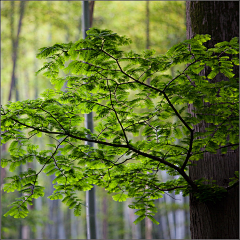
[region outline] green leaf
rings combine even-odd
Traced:
[[[181,130],[178,128],[174,128],[173,133],[174,131],[174,137],[178,139],[181,139],[183,136]]]
[[[137,224],[144,219],[145,219],[146,215],[142,215],[140,216],[132,223]]]
[[[10,152],[16,149],[18,145],[18,141],[14,141],[10,144],[9,149]]]
[[[127,194],[119,193],[121,194],[117,194],[112,197],[114,201],[118,201],[121,202],[126,201],[128,196]]]
[[[213,69],[207,77],[209,79],[213,79],[219,72],[219,70],[217,69],[214,70]]]
[[[69,205],[69,209],[73,209],[76,205],[77,203],[78,202],[74,201],[70,203],[72,204]]]
[[[48,172],[55,168],[56,167],[54,162],[53,162],[49,164],[44,168],[43,172],[47,173]]]
[[[1,159],[1,167],[4,168],[8,165],[9,160],[5,159]]]
[[[37,135],[37,137],[41,137],[42,136],[42,132],[38,132]]]
[[[55,149],[56,145],[54,144],[46,144],[47,146],[54,147]]]
[[[51,169],[50,171],[46,172],[46,175],[49,176],[55,174],[53,173],[60,171],[56,168]]]
[[[230,71],[229,70],[225,68],[221,68],[220,71],[222,73],[227,77],[230,78],[234,77],[235,74]]]
[[[49,198],[51,200],[55,200],[64,198],[62,197],[64,196],[60,193],[55,193],[46,198]]]
[[[79,202],[74,208],[74,215],[76,216],[80,216],[81,214],[81,205]]]
[[[61,90],[61,89],[66,81],[64,78],[55,78],[57,79],[53,78],[51,81],[51,83],[55,85],[55,89],[57,90]]]
[[[72,197],[68,195],[67,196],[63,198],[62,202],[65,203]]]
[[[18,206],[13,206],[15,207],[12,207],[9,211],[4,214],[4,217],[7,217],[8,215],[12,216],[15,215],[18,211]]]
[[[151,215],[147,215],[148,218],[154,223],[158,225],[160,223],[158,221],[154,219]]]

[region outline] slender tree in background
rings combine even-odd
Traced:
[[[11,30],[12,48],[12,59],[13,65],[12,70],[11,83],[8,100],[9,102],[11,99],[12,93],[12,89],[14,89],[15,87],[16,93],[16,98],[18,98],[18,93],[16,79],[16,75],[15,71],[16,69],[16,65],[18,54],[19,39],[22,26],[22,22],[24,14],[25,6],[26,2],[25,1],[21,1],[20,4],[20,15],[18,24],[17,35],[15,38],[14,33],[14,14],[11,15]],[[14,1],[11,2],[12,10],[14,13]]]
[[[146,49],[150,49],[150,28],[149,24],[150,20],[149,17],[150,19],[149,1],[146,1]],[[150,219],[149,218],[145,218],[145,238],[148,239],[152,239],[152,223]],[[147,81],[148,85],[150,85],[150,78],[148,78]]]
[[[234,238],[238,239],[239,235],[239,190],[238,185],[229,190],[227,196],[217,203],[201,203],[190,193],[190,216],[191,222],[190,226],[192,239],[205,238],[217,239],[228,238]],[[189,39],[198,34],[210,34],[213,38],[205,44],[207,48],[213,47],[217,42],[224,41],[229,41],[234,37],[239,37],[239,1],[189,1],[186,3],[187,25],[187,38]],[[203,159],[199,160],[195,166],[191,166],[189,170],[190,177],[193,181],[202,177],[209,179],[213,178],[219,186],[228,187],[229,179],[234,177],[234,172],[239,170],[239,149],[235,150],[228,149],[227,154],[221,154],[220,149],[216,154],[210,153],[204,153]],[[195,126],[196,131],[204,132],[210,125],[203,122]],[[221,73],[219,73],[211,82],[228,81],[228,78]],[[200,74],[203,76],[207,76],[210,72],[210,68],[205,68]],[[234,72],[238,78],[239,76],[239,69],[235,65]],[[189,111],[192,112],[193,106],[189,104]]]
[[[103,215],[102,228],[102,235],[103,239],[108,239],[108,223],[107,219],[108,221],[107,202],[107,196],[105,195],[103,196],[102,205],[102,209],[103,207],[102,211]],[[105,193],[105,192],[106,191],[102,192]]]
[[[149,26],[150,18],[149,20],[150,16],[149,3],[149,1],[146,1],[146,49],[149,49],[150,47],[150,31]]]
[[[10,88],[9,92],[8,101],[12,100],[12,95],[15,90],[15,100],[17,101],[21,100],[19,99],[19,95],[18,82],[17,84],[18,77],[16,77],[16,73],[17,63],[19,48],[19,43],[20,33],[22,28],[23,16],[24,18],[25,4],[26,4],[24,1],[20,2],[19,14],[19,18],[16,36],[15,35],[14,19],[15,3],[13,0],[11,3],[11,11],[12,9],[11,18],[11,32],[12,52],[12,71]],[[19,237],[24,239],[28,238],[29,234],[29,230],[28,226],[20,224],[19,227]],[[23,172],[22,171],[22,166],[20,166],[19,169],[19,173]],[[21,195],[23,194],[19,193],[19,197],[23,196]],[[5,150],[6,145],[5,144],[3,150]]]
[[[10,86],[8,97],[8,101],[12,100],[12,96],[15,89],[15,97],[17,102],[19,99],[19,93],[17,87],[16,69],[19,47],[19,40],[22,27],[22,23],[24,14],[25,7],[25,3],[23,0],[20,4],[20,8],[19,13],[20,14],[18,24],[17,33],[15,33],[15,28],[14,24],[15,20],[15,14],[14,16],[15,10],[15,2],[11,0],[11,12],[9,18],[10,16],[10,25],[11,33],[10,31],[11,42],[12,52],[11,50],[12,58],[12,68]],[[2,181],[6,174],[4,169],[1,168],[1,175],[2,177],[1,179]],[[6,152],[6,144],[2,144],[2,153]]]
[[[87,226],[87,238],[90,239],[96,239],[96,213],[95,208],[96,210],[95,197],[95,187],[93,186],[94,187],[90,190],[86,192],[86,206]],[[93,21],[93,7],[94,2],[91,3],[91,6],[88,1],[83,1],[82,10],[83,10],[82,15],[82,25],[83,39],[85,39],[87,35],[86,31],[90,28]],[[85,114],[85,127],[91,131],[93,134],[93,114],[92,112],[88,114]],[[93,147],[94,142],[86,142],[89,146]],[[90,138],[90,135],[87,136]]]

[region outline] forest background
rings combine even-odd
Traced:
[[[14,101],[38,98],[45,88],[53,88],[49,81],[39,73],[36,77],[35,73],[44,63],[35,57],[39,48],[63,42],[75,41],[82,37],[82,1],[1,1],[1,104],[5,105],[9,100]],[[185,2],[179,1],[94,1],[94,6],[92,26],[103,29],[109,29],[121,35],[125,35],[132,39],[132,44],[124,49],[139,52],[148,48],[156,50],[156,54],[163,54],[173,45],[186,39],[185,8]],[[128,208],[129,201],[121,203],[112,201],[112,196],[106,194],[105,190],[96,188],[97,223],[97,234],[98,238],[124,239],[128,238],[165,239],[179,238],[177,239],[189,238],[189,225],[188,198],[184,198],[180,195],[169,194],[156,201],[159,210],[155,217],[160,225],[153,224],[148,219],[134,226],[135,217],[133,210]],[[47,197],[54,190],[50,183],[54,176],[46,177],[41,180],[46,188],[45,198],[35,200],[29,215],[26,219],[14,219],[10,216],[2,218],[2,226],[1,239],[14,239],[19,238],[30,239],[69,239],[86,238],[86,218],[84,209],[80,218],[75,217],[72,212],[60,201],[50,201]],[[2,214],[6,213],[8,204],[16,197],[16,193],[8,194],[2,193]],[[1,168],[1,184],[5,184],[3,178],[24,170],[19,167],[14,173]],[[8,155],[8,145],[3,145],[2,150],[2,158]],[[38,163],[29,163],[27,167],[38,168]],[[46,143],[38,142],[37,137],[34,142],[41,147]],[[167,176],[165,172],[162,172],[162,178],[166,180]],[[174,75],[177,69],[172,68],[170,74]],[[85,194],[81,193],[80,197],[85,200]],[[47,137],[45,141],[50,141]]]

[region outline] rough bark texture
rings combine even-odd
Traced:
[[[239,188],[238,186],[228,191],[227,197],[215,204],[207,204],[198,202],[191,194],[190,196],[190,214],[191,224],[190,226],[192,239],[239,239]],[[187,23],[187,38],[190,39],[196,34],[209,34],[212,36],[212,40],[208,43],[206,47],[213,47],[217,42],[224,41],[229,41],[234,37],[239,37],[239,2],[215,1],[204,2],[202,1],[190,1],[186,3]],[[234,171],[239,171],[239,149],[235,151],[229,150],[227,154],[222,154],[219,152],[216,154],[205,153],[204,158],[197,162],[196,166],[192,166],[189,170],[190,178],[193,180],[198,179],[203,177],[207,179],[213,178],[219,186],[228,186],[229,178],[234,177]],[[204,131],[206,125],[203,124],[195,126],[195,131]],[[220,74],[212,81],[219,81],[223,79]],[[239,77],[239,71],[237,67],[233,72]],[[207,74],[209,70],[205,69],[201,74]],[[189,113],[193,109],[193,105],[189,105]]]

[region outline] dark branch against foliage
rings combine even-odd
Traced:
[[[201,200],[220,198],[230,189],[238,184],[238,180],[234,179],[226,190],[218,186],[205,185],[200,181],[192,181],[187,172],[188,166],[201,158],[204,152],[216,152],[219,148],[224,155],[229,147],[235,149],[239,146],[238,131],[238,80],[232,72],[233,66],[238,64],[238,39],[234,38],[229,42],[218,43],[213,49],[206,49],[202,44],[210,39],[210,35],[198,35],[193,39],[187,40],[172,47],[165,55],[155,56],[151,49],[140,54],[120,51],[120,47],[130,43],[130,39],[118,35],[107,30],[92,29],[88,31],[88,37],[75,43],[57,44],[51,47],[42,48],[37,57],[50,59],[38,72],[45,70],[44,75],[50,79],[56,90],[46,90],[40,99],[13,103],[1,108],[2,120],[2,143],[11,142],[9,149],[11,158],[2,160],[2,167],[9,165],[11,172],[20,165],[35,159],[43,166],[38,173],[32,170],[10,178],[11,182],[4,184],[4,190],[9,192],[17,190],[28,194],[12,204],[13,208],[7,213],[15,217],[25,217],[28,211],[26,205],[31,203],[32,198],[44,195],[43,187],[37,185],[37,177],[43,171],[48,175],[55,174],[55,189],[49,199],[60,199],[74,210],[75,215],[80,215],[82,202],[76,195],[76,191],[88,191],[94,184],[104,188],[111,193],[117,193],[112,199],[123,202],[128,198],[135,198],[135,202],[129,207],[137,209],[139,217],[136,222],[140,221],[146,216],[153,216],[156,211],[153,200],[162,196],[165,191],[174,191],[177,195],[181,190],[185,196],[191,191]],[[42,133],[54,139],[58,143],[49,145],[54,150],[40,150],[30,142],[34,136],[41,137]],[[84,113],[94,112],[95,118],[94,134],[84,127]],[[188,64],[174,79],[168,72],[171,67],[178,64]],[[205,132],[194,132],[193,126],[203,121],[211,124]],[[159,176],[159,171],[166,171],[168,174],[179,177],[163,183]],[[208,80],[214,78],[219,71],[230,79],[212,84]],[[207,77],[197,75],[206,65],[212,69]],[[195,117],[186,112],[188,102],[195,106]],[[96,143],[95,147],[85,146],[85,141]],[[220,56],[223,52],[232,55],[231,59]],[[67,73],[67,77],[60,77],[61,68]],[[61,91],[62,86],[67,81],[67,91]],[[151,77],[151,83],[146,82]]]

